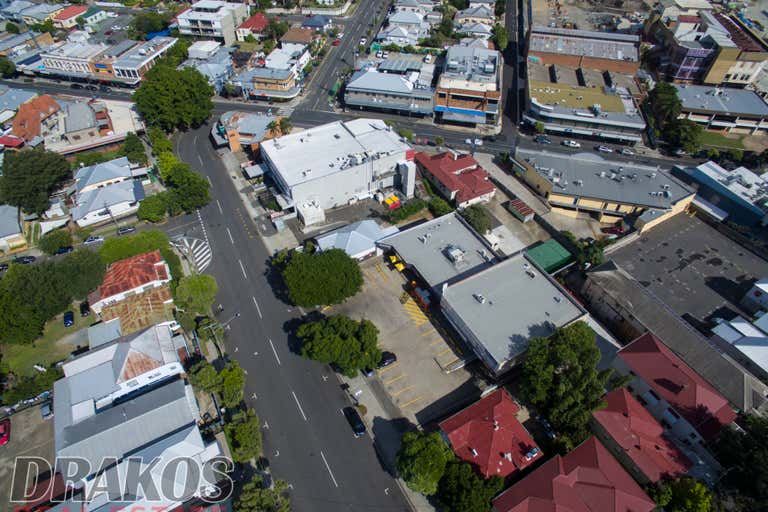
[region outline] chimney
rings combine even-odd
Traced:
[[[470,448],[470,452],[471,451],[473,457],[477,457],[478,456],[478,452],[473,448]]]
[[[505,454],[504,452],[504,457],[506,460],[511,462],[512,460],[512,456],[510,452],[506,452]]]

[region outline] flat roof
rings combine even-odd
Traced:
[[[457,213],[453,212],[443,216],[402,231],[379,241],[379,245],[391,248],[408,264],[414,267],[430,287],[435,288],[447,282],[452,282],[491,266],[495,258],[495,254],[473,229],[467,226]]]
[[[441,299],[475,336],[496,364],[494,370],[500,370],[505,363],[527,350],[529,339],[536,337],[546,337],[552,334],[556,328],[565,326],[586,314],[551,278],[542,272],[522,252],[446,288]]]
[[[743,89],[722,88],[711,86],[671,84],[676,88],[684,110],[703,111],[733,115],[768,116],[768,104],[754,91]]]
[[[139,44],[129,51],[120,56],[119,59],[114,62],[113,67],[130,68],[137,68],[175,44],[179,39],[172,37],[160,36]]]
[[[279,173],[282,178],[289,187],[337,173],[378,156],[404,153],[412,148],[395,132],[381,120],[364,118],[344,122],[337,121],[262,142],[260,148],[272,164],[273,170]]]
[[[712,161],[708,161],[693,168],[689,168],[687,172],[694,174],[697,172],[704,174],[712,180],[718,182],[722,187],[727,189],[733,194],[743,201],[761,208],[768,205],[768,178],[759,175],[742,166],[729,171]]]
[[[614,94],[606,94],[602,87],[582,87],[578,85],[574,71],[571,71],[570,81],[562,71],[569,68],[555,67],[560,73],[559,77],[567,80],[557,83],[529,80],[529,95],[540,104],[558,106],[573,109],[588,109],[596,104],[600,105],[601,112],[625,112],[624,105],[620,97]]]
[[[639,62],[639,36],[577,30],[536,27],[531,32],[529,47],[530,52],[552,53],[630,62]]]
[[[518,147],[515,158],[534,167],[537,173],[552,183],[552,193],[598,199],[653,208],[666,209],[680,200],[695,193],[660,168],[644,165],[636,165],[629,162],[608,160],[594,153],[583,152],[574,154],[555,153],[544,150],[525,149]]]

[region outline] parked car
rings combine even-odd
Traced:
[[[0,272],[3,271],[7,270],[9,267],[10,266],[6,263],[2,263],[1,265],[0,263]]]
[[[609,153],[613,153],[613,149],[607,146],[601,145],[596,147],[596,150],[600,152]]]
[[[554,429],[547,419],[540,416],[539,421],[543,429],[545,434],[548,438],[552,440],[556,439],[557,435]]]
[[[69,327],[73,325],[74,323],[74,315],[72,311],[68,311],[64,313],[63,319],[63,323],[65,327]]]
[[[366,432],[366,428],[359,414],[355,408],[351,407],[345,407],[343,410],[344,415],[347,420],[352,428],[354,434],[356,438],[362,437]]]
[[[550,138],[544,135],[539,135],[534,138],[534,142],[542,144],[551,144],[552,142]]]
[[[373,369],[367,367],[362,370],[361,371],[365,377],[369,377],[367,378],[373,377],[374,373],[375,373]]]
[[[6,444],[10,441],[10,437],[11,427],[10,420],[11,419],[7,418],[0,421],[0,447]]]
[[[427,54],[424,58],[424,62],[426,63],[430,63],[432,60],[432,56],[431,54]]]
[[[332,42],[332,46],[339,46],[341,42],[341,40],[340,39],[336,39]]]
[[[89,85],[84,86],[85,89],[91,91],[98,91],[98,87],[94,85],[89,84]]]
[[[392,364],[398,360],[395,354],[391,352],[384,351],[380,360],[376,368],[383,368],[388,366]]]
[[[623,155],[630,156],[634,156],[635,154],[635,152],[627,148],[622,148],[619,152]]]
[[[62,246],[57,249],[54,253],[54,255],[59,255],[66,254],[73,251],[75,249],[71,246]]]
[[[119,236],[135,232],[136,228],[133,226],[125,226],[118,228],[117,233],[118,237]]]
[[[20,256],[13,259],[13,263],[22,264],[30,264],[35,262],[36,261],[36,257],[32,256]]]
[[[366,45],[367,41],[367,39],[366,37],[362,37],[360,40],[359,45],[363,45],[362,46]]]
[[[83,85],[76,83],[74,83],[70,85],[71,90],[72,89],[83,89]]]
[[[611,227],[607,227],[601,228],[601,232],[606,234],[610,234],[619,236],[624,235],[625,231],[622,227],[616,226],[609,226]]]
[[[81,317],[86,317],[90,315],[90,307],[88,301],[84,301],[79,304],[80,313]]]
[[[112,88],[108,86],[104,85],[100,85],[99,87],[99,91],[103,92],[108,93],[112,92]]]
[[[562,145],[573,148],[580,148],[581,144],[573,140],[564,140],[563,142],[562,140]]]
[[[378,58],[382,58],[383,54],[383,51],[380,50],[376,52],[375,56]]]
[[[90,236],[83,241],[83,245],[90,245],[94,244],[101,243],[105,240],[102,236]]]
[[[44,420],[49,418],[53,416],[53,412],[51,406],[51,402],[44,402],[41,406],[41,415]]]
[[[388,51],[384,51],[382,57],[384,59],[388,59],[389,55],[389,52]]]

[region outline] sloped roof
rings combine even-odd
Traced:
[[[170,279],[167,266],[158,249],[151,252],[137,255],[116,262],[110,265],[98,290],[91,295],[97,300],[91,300],[91,303],[131,290],[156,281],[166,281]]]
[[[21,234],[21,230],[19,220],[19,212],[17,207],[5,204],[1,204],[0,207],[0,238],[3,238]]]
[[[398,232],[398,227],[393,227],[383,228],[373,220],[368,219],[350,224],[337,229],[315,238],[321,251],[335,248],[344,250],[348,255],[353,257],[369,251],[375,250],[375,245],[378,240]]]
[[[454,18],[458,20],[465,18],[484,18],[494,20],[495,18],[493,11],[484,5],[480,5],[468,8],[457,12]]]
[[[87,191],[77,195],[77,205],[72,211],[72,216],[75,221],[82,219],[88,214],[94,211],[110,207],[125,202],[133,202],[142,200],[145,196],[144,190],[140,181],[132,180],[128,180]]]
[[[593,417],[617,443],[624,454],[630,458],[650,481],[655,482],[666,476],[674,478],[685,473],[692,465],[691,461],[668,439],[663,435],[664,429],[642,405],[624,388],[619,388],[607,394],[605,398],[607,405],[604,409],[593,412]]]
[[[416,162],[427,170],[449,190],[457,192],[456,202],[462,203],[493,192],[495,188],[487,173],[471,155],[465,154],[461,155],[451,152],[447,152],[435,155],[420,152],[415,155]]]
[[[281,37],[280,42],[292,42],[296,43],[309,44],[313,39],[315,34],[313,30],[309,28],[296,27],[292,27]]]
[[[493,500],[493,507],[496,512],[651,512],[656,505],[599,441],[595,437],[591,437],[565,456],[557,455]]]
[[[411,24],[418,25],[423,22],[423,16],[420,15],[412,11],[404,11],[398,11],[394,13],[388,17],[388,22],[391,24]]]
[[[737,415],[730,407],[727,399],[721,395],[707,382],[676,355],[660,340],[650,333],[645,333],[618,352],[619,357],[663,399],[670,403],[704,438],[711,438],[719,432],[722,426],[731,423]]]
[[[162,321],[172,320],[173,297],[168,285],[162,285],[138,294],[131,295],[118,302],[104,306],[100,313],[101,320],[120,319],[123,334],[130,334]]]
[[[543,453],[539,450],[532,452],[538,447],[524,427],[516,418],[519,407],[504,389],[499,389],[490,394],[439,424],[440,428],[448,438],[456,455],[462,459],[477,466],[481,474],[487,478],[496,475],[503,478],[527,467],[540,459]]]
[[[264,13],[255,13],[244,21],[238,28],[242,29],[246,29],[250,30],[254,32],[260,32],[264,30],[267,26],[269,21],[267,17]]]
[[[88,10],[88,7],[83,5],[73,5],[66,7],[54,16],[53,21],[61,21],[66,20],[77,17],[84,13]]]
[[[27,102],[20,105],[17,113],[13,120],[13,124],[12,133],[28,142],[41,134],[41,121],[56,113],[61,109],[59,105],[50,95],[44,94],[34,98]]]
[[[114,319],[105,320],[89,327],[87,331],[89,346],[91,350],[122,337],[120,318],[112,318]]]
[[[77,193],[89,185],[93,185],[118,178],[130,178],[132,175],[129,162],[126,156],[78,169],[75,175],[76,184],[75,185]]]

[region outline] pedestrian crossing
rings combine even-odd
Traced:
[[[295,109],[291,107],[281,107],[277,109],[276,115],[282,117],[290,117],[294,111]]]
[[[211,263],[212,259],[212,251],[209,243],[205,240],[189,237],[183,237],[173,241],[172,244],[185,254],[198,273],[202,273]]]

